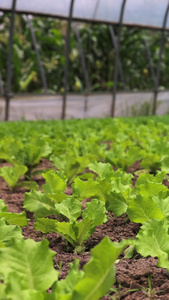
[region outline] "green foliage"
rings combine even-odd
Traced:
[[[88,165],[90,161],[88,157],[76,155],[74,153],[70,152],[70,153],[68,152],[59,157],[51,156],[50,160],[51,159],[55,167],[60,170],[64,171],[65,176],[68,178],[68,184],[71,184],[76,176],[81,173],[84,172],[85,169]]]
[[[34,213],[35,218],[43,217],[57,213],[54,205],[48,197],[44,194],[39,191],[32,191],[28,193],[25,193],[24,206],[25,209]]]
[[[1,272],[0,299],[5,300],[11,299],[12,300],[39,300],[64,300],[78,300],[82,299],[87,300],[98,300],[107,293],[110,288],[115,281],[115,268],[114,263],[124,248],[131,243],[129,241],[125,240],[120,243],[112,243],[108,237],[105,237],[91,252],[91,259],[84,267],[83,271],[79,270],[79,261],[75,258],[74,263],[70,265],[70,270],[66,278],[58,281],[58,272],[53,269],[53,257],[56,253],[48,249],[48,243],[45,239],[40,242],[35,242],[29,239],[25,240],[12,239],[12,243],[4,248],[0,248],[0,266]],[[52,286],[51,293],[47,293],[45,290]]]
[[[140,195],[137,195],[135,199],[132,199],[129,203],[128,210],[127,208],[127,213],[129,217],[131,222],[142,223],[146,222],[152,219],[157,219],[161,220],[165,217],[164,216],[162,212],[158,207],[152,200],[151,197],[144,197]]]
[[[147,39],[152,57],[152,62],[155,70],[157,64],[161,33],[148,30],[142,30],[142,34],[138,28],[127,28],[123,26],[121,34],[121,43],[120,52],[125,80],[125,85],[128,90],[139,89],[152,89],[153,85],[149,63],[143,42],[143,37]],[[113,80],[115,57],[115,49],[113,49],[108,25],[94,24],[80,24],[79,31],[85,55],[85,59],[89,77],[90,86],[92,91],[111,91],[114,84]],[[65,59],[64,55],[66,26],[64,22],[56,19],[42,17],[33,17],[32,24],[35,31],[41,59],[46,74],[50,93],[58,92],[63,93],[63,80]],[[29,28],[26,23],[26,18],[18,14],[15,19],[14,46],[13,61],[14,75],[12,83],[12,89],[16,92],[42,92],[43,90],[41,79],[39,75],[39,69],[35,53]],[[69,91],[80,92],[85,90],[85,85],[83,73],[81,65],[81,60],[74,30],[71,30],[71,47],[69,55],[70,60],[69,81]],[[1,58],[0,67],[2,74],[3,81],[6,82],[6,66],[8,42],[8,33],[10,17],[9,13],[4,13],[1,17],[0,23],[1,27],[0,44],[0,54]],[[168,44],[164,42],[163,60],[161,67],[161,86],[168,88],[168,55]],[[149,113],[150,107],[147,105],[133,109],[133,114],[144,112]],[[122,84],[120,79],[118,82],[118,88],[122,90]],[[114,26],[115,36],[119,29]]]
[[[158,261],[157,265],[163,268],[169,269],[168,254],[169,256],[169,241],[168,228],[164,223],[163,221],[154,219],[148,222],[147,222],[143,225],[142,225],[141,229],[137,235],[136,239],[134,242],[136,249],[142,256],[147,257],[147,256],[158,257]]]
[[[18,181],[20,177],[26,173],[28,169],[27,168],[26,166],[22,165],[16,165],[18,166],[10,167],[2,167],[0,170],[0,176],[4,178],[4,179],[7,183],[11,190],[13,190],[17,184]]]
[[[22,232],[20,228],[17,226],[11,225],[7,225],[5,221],[1,219],[0,220],[0,229],[1,227],[0,236],[0,247],[4,247],[4,246],[9,244],[10,243],[12,238],[15,238],[20,239],[24,236],[22,236]]]
[[[60,204],[56,204],[55,207],[57,212],[68,218],[68,222],[61,222],[57,220],[44,218],[39,219],[35,224],[35,229],[43,232],[44,233],[52,232],[56,232],[63,236],[67,241],[75,247],[75,251],[82,251],[82,247],[85,240],[86,240],[91,236],[94,231],[96,226],[104,223],[102,222],[106,222],[105,209],[104,202],[96,199],[92,199],[91,202],[87,203],[85,209],[82,214],[82,220],[78,221],[78,217],[80,217],[81,213],[81,204],[79,201],[72,198],[67,198],[69,199],[63,200]]]
[[[4,201],[0,199],[0,225],[1,229],[0,240],[0,268],[1,272],[0,299],[27,299],[42,299],[46,300],[67,299],[98,299],[106,293],[114,281],[115,275],[113,264],[126,244],[130,246],[125,253],[126,258],[132,257],[135,250],[145,257],[149,256],[158,257],[158,266],[169,269],[168,258],[169,253],[168,244],[169,220],[169,188],[163,184],[168,180],[169,119],[153,118],[136,119],[72,120],[61,122],[52,121],[0,123],[0,155],[2,162],[7,161],[13,165],[12,170],[16,167],[21,171],[21,162],[33,169],[39,163],[42,157],[50,157],[56,159],[58,170],[42,170],[42,177],[38,179],[47,181],[42,186],[43,191],[37,190],[37,184],[27,183],[27,187],[32,188],[30,192],[25,193],[24,208],[29,211],[33,212],[36,219],[35,228],[45,233],[55,232],[65,238],[67,246],[72,245],[77,253],[84,250],[85,242],[91,237],[97,226],[101,225],[107,221],[106,214],[107,210],[112,211],[115,216],[128,215],[130,221],[143,224],[135,239],[117,244],[104,241],[93,253],[90,263],[82,271],[78,271],[78,261],[74,262],[67,278],[61,282],[54,274],[52,264],[53,254],[43,246],[37,243],[24,241],[19,226],[27,225],[26,213],[18,214],[8,212]],[[136,178],[125,171],[131,163],[139,158],[136,164],[139,170]],[[37,286],[31,289],[26,277],[29,269]],[[35,279],[33,271],[38,271],[39,284]],[[42,286],[47,277],[48,284],[44,287],[37,289],[38,284]],[[113,162],[124,169],[114,170]],[[32,144],[36,144],[31,153],[27,153]],[[42,264],[43,275],[41,280],[40,269]],[[50,295],[46,292],[48,288],[52,289]],[[110,152],[112,161],[107,162]],[[17,240],[11,239],[13,235]],[[47,263],[47,271],[44,269]],[[50,258],[48,262],[48,253]]]
[[[28,221],[26,217],[26,213],[25,212],[19,213],[14,213],[8,212],[8,208],[5,204],[5,201],[1,199],[0,200],[0,219],[1,219],[5,220],[7,224],[22,226],[26,226],[28,225]]]
[[[82,299],[87,300],[95,300],[99,299],[106,294],[112,285],[115,281],[115,268],[114,264],[119,255],[126,245],[127,247],[128,241],[125,240],[120,243],[111,243],[109,238],[105,237],[100,243],[99,245],[94,248],[91,252],[92,256],[91,260],[85,265],[84,269],[85,273],[84,277],[75,287],[72,299],[78,300]]]
[[[59,176],[60,174],[59,172],[55,172],[51,170],[42,175],[45,178],[46,184],[42,186],[45,194],[48,198],[55,202],[59,202],[63,200],[66,196],[64,193],[65,190],[67,186],[65,181],[67,181],[67,178],[64,178],[64,179]]]
[[[16,274],[21,280],[19,280],[19,285],[22,290],[29,290],[46,291],[52,284],[57,279],[58,273],[53,267],[53,258],[56,253],[48,249],[48,241],[43,239],[40,243],[30,239],[25,240],[23,239],[13,239],[10,246],[4,248],[0,248],[0,267],[3,278],[4,283],[8,283],[11,272]]]

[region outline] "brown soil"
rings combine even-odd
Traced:
[[[137,254],[136,253],[133,259],[122,259],[116,266],[116,282],[113,287],[117,292],[110,292],[111,296],[107,295],[101,298],[106,300],[115,299],[135,300],[140,299],[158,299],[169,300],[169,278],[165,269],[156,267],[157,259],[152,257],[144,258]],[[34,224],[33,214],[27,211],[27,216],[30,220],[28,226],[22,228],[25,239],[30,238],[39,241],[43,238],[47,238],[51,249],[57,252],[57,254],[54,259],[54,266],[60,273],[59,279],[65,278],[66,275],[69,269],[69,263],[74,261],[75,256],[80,260],[80,268],[90,260],[90,249],[97,245],[104,237],[108,235],[112,241],[119,241],[130,238],[134,239],[140,227],[140,224],[131,223],[129,219],[126,215],[116,218],[110,212],[108,216],[108,222],[102,225],[97,227],[91,238],[85,242],[85,252],[81,254],[75,254],[72,247],[68,248],[63,238],[57,234],[54,233],[45,235],[40,232],[35,230],[33,226]],[[5,200],[5,201],[8,206],[8,211],[18,213],[23,211],[23,204],[24,194],[27,190],[20,188],[16,188],[14,192],[11,192],[3,178],[0,178],[1,191],[0,192],[0,198]],[[36,181],[41,187],[45,182],[43,178],[36,175]],[[49,162],[43,160],[39,168],[45,168],[50,166]],[[133,172],[139,168],[138,161],[135,166],[133,165],[130,171]],[[69,194],[71,193],[71,188],[68,188],[66,192]],[[151,287],[149,290],[149,279],[150,278]],[[0,167],[7,164],[1,163]],[[129,291],[133,289],[137,291]]]

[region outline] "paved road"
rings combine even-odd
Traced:
[[[11,100],[10,105],[9,120],[19,120],[26,119],[24,120],[51,119],[60,119],[62,112],[62,97],[57,95],[55,96],[46,96],[16,97]],[[73,118],[89,118],[96,117],[100,118],[110,116],[112,98],[112,94],[101,94],[97,95],[90,95],[87,100],[87,109],[85,112],[85,106],[86,100],[84,96],[78,95],[69,95],[67,99],[66,115],[66,119]],[[116,105],[115,116],[129,116],[134,113],[138,113],[143,110],[143,103],[150,103],[146,106],[147,110],[151,105],[153,97],[153,92],[147,92],[145,93],[118,93],[116,100]],[[167,113],[169,110],[169,91],[158,94],[158,105],[157,114],[161,115]],[[2,99],[0,99],[0,120],[4,120],[4,113],[5,101]]]

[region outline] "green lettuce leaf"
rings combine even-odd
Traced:
[[[142,223],[149,221],[152,219],[157,219],[161,220],[165,217],[164,216],[161,210],[157,205],[152,199],[153,198],[143,197],[142,195],[138,195],[128,203],[128,206],[127,213],[129,217],[131,222]]]
[[[39,191],[36,191],[32,190],[31,192],[27,193],[25,193],[25,197],[23,202],[24,204],[24,208],[29,211],[34,213],[35,218],[43,217],[56,214],[57,213],[53,202],[44,194]]]
[[[17,183],[20,177],[26,173],[28,169],[27,168],[26,166],[22,165],[18,165],[13,167],[8,167],[8,166],[0,168],[0,176],[4,178],[4,179],[7,183],[11,190],[13,190]]]
[[[77,198],[78,197],[79,200],[83,200],[83,199],[92,197],[100,194],[100,192],[99,183],[90,179],[88,181],[84,181],[78,178],[78,177],[74,179],[74,184],[72,184],[74,196],[75,194]]]
[[[113,212],[116,217],[117,215],[117,217],[121,215],[127,211],[128,206],[125,199],[121,193],[110,192],[108,196],[107,207],[108,211],[112,211]]]
[[[95,248],[91,250],[91,255],[92,255],[91,259],[84,267],[84,271],[85,273],[83,278],[79,281],[75,287],[71,300],[95,300],[99,299],[107,293],[115,281],[115,268],[114,264],[116,260],[119,256],[123,249],[128,245],[128,241],[124,241],[120,243],[111,243],[109,237],[105,237]]]
[[[158,261],[157,265],[163,268],[167,268],[169,271],[169,263],[168,259],[169,253],[169,240],[168,229],[161,220],[156,220],[154,219],[144,224],[141,228],[135,239],[134,243],[136,247],[137,252],[141,254],[142,256],[147,257],[147,256],[158,257]]]
[[[0,242],[2,243],[0,247],[3,245],[7,244],[12,240],[10,239],[15,238],[19,239],[23,238],[21,229],[20,228],[20,227],[12,225],[7,225],[5,221],[5,220],[0,219],[0,229],[1,227],[0,234]]]
[[[22,226],[26,226],[28,225],[28,221],[26,217],[26,213],[25,212],[19,213],[4,212],[0,212],[0,218],[6,219],[5,220],[8,224]]]
[[[59,204],[55,204],[55,208],[58,214],[61,214],[68,218],[70,223],[73,223],[79,216],[80,218],[81,213],[81,209],[82,205],[80,201],[71,197],[64,200],[60,203]]]
[[[47,240],[43,240],[40,242],[36,242],[30,239],[25,240],[23,239],[12,239],[10,247],[0,248],[0,267],[1,273],[3,276],[5,284],[8,282],[8,277],[11,272],[15,272],[23,279],[20,282],[20,287],[24,290],[29,289],[42,291],[46,291],[54,282],[58,276],[58,272],[54,269],[53,264],[53,258],[56,253],[48,249],[49,242]]]
[[[67,197],[65,193],[64,195],[64,192],[67,186],[65,180],[60,177],[57,173],[52,170],[48,172],[47,172],[44,174],[43,175],[46,181],[46,184],[42,185],[42,187],[46,196],[50,199],[56,202],[60,202]]]

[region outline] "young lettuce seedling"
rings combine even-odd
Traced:
[[[75,177],[79,174],[83,172],[90,162],[90,160],[89,156],[79,156],[75,154],[72,152],[58,156],[60,157],[54,156],[53,155],[49,158],[51,159],[55,167],[60,170],[64,171],[65,176],[69,179],[68,180],[67,184],[70,185],[73,181]]]
[[[75,248],[75,252],[79,252],[83,251],[84,247],[84,241],[90,238],[94,231],[97,225],[100,225],[107,221],[105,214],[106,211],[104,202],[97,199],[92,199],[91,202],[87,203],[82,215],[82,219],[78,220],[79,217],[81,217],[81,211],[82,205],[80,201],[71,197],[70,197],[60,202],[62,203],[55,204],[55,208],[59,215],[60,213],[69,220],[66,222],[60,222],[57,220],[45,218],[38,219],[38,220],[35,224],[35,229],[43,232],[44,233],[56,232],[62,236]]]
[[[17,184],[18,181],[20,177],[26,173],[28,169],[27,168],[26,166],[22,165],[16,165],[18,166],[10,167],[6,166],[1,168],[0,171],[0,176],[4,178],[8,185],[11,190],[12,192],[13,190]]]

